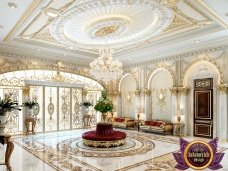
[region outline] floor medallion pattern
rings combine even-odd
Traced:
[[[122,157],[134,155],[139,154],[143,154],[148,152],[152,150],[155,146],[155,145],[152,141],[152,140],[135,135],[131,133],[128,133],[126,141],[127,142],[123,145],[118,147],[106,148],[97,148],[89,147],[84,145],[81,138],[73,138],[62,141],[61,142],[57,144],[57,150],[65,154],[76,155],[87,157]]]

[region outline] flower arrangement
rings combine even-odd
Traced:
[[[93,106],[93,104],[91,102],[87,101],[86,101],[81,104],[81,105],[85,107]]]
[[[23,106],[28,107],[30,109],[31,109],[35,106],[38,106],[38,103],[36,101],[32,100],[28,100],[28,101],[23,103]]]
[[[98,101],[97,102],[94,108],[95,110],[101,112],[101,113],[112,112],[112,111],[114,107],[112,101],[110,100],[109,99],[107,95],[107,91],[104,91],[103,90],[102,95]]]
[[[10,97],[6,97],[3,99],[2,100],[0,96],[0,115],[4,116],[6,113],[7,112],[14,110],[18,110],[21,111],[20,107],[19,109],[20,106],[18,106],[18,102],[14,101],[11,100]]]

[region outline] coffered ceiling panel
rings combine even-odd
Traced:
[[[98,51],[101,46],[108,45],[114,49],[114,57],[118,58],[127,66],[173,54],[181,50],[181,52],[188,51],[190,46],[193,51],[201,46],[205,48],[214,45],[220,41],[225,44],[227,40],[223,40],[227,35],[226,31],[228,12],[226,7],[228,5],[226,0],[217,1],[205,0],[105,0],[24,0],[12,1],[17,7],[13,9],[8,3],[11,3],[7,0],[0,2],[0,40],[2,41],[0,45],[0,50],[7,52],[20,53],[20,55],[31,54],[40,58],[50,58],[54,60],[60,60],[75,63],[82,65],[88,65],[94,58],[98,57]],[[218,36],[215,39],[214,35]]]

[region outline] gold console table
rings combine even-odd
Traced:
[[[10,158],[14,148],[14,145],[12,141],[11,143],[11,136],[9,135],[0,135],[0,143],[4,145],[5,143],[7,146],[5,153],[5,161],[4,163],[0,163],[0,165],[6,165],[7,169],[10,171],[12,171],[12,169],[10,165]]]

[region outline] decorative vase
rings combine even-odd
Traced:
[[[27,108],[27,117],[29,118],[33,118],[33,108]]]
[[[106,112],[102,112],[101,118],[101,122],[103,123],[107,123],[106,122],[107,113]]]

